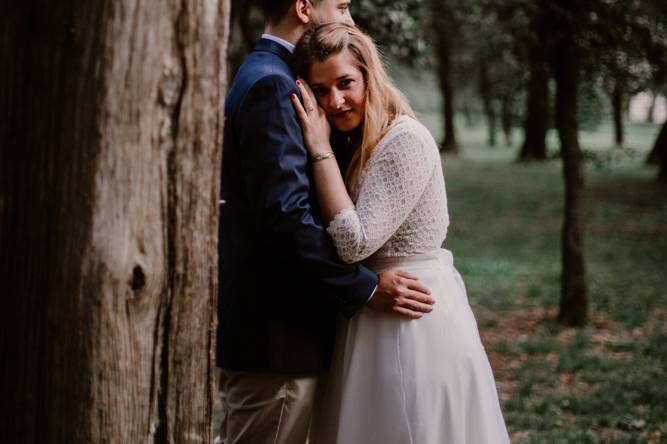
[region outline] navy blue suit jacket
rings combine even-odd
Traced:
[[[331,240],[320,222],[314,191],[311,185],[311,172],[301,130],[289,96],[296,91],[294,74],[289,64],[290,52],[272,40],[262,39],[238,71],[225,102],[225,123],[222,183],[222,200],[220,223],[220,292],[217,362],[220,367],[233,370],[280,372],[316,372],[328,369],[332,352],[337,312],[350,317],[366,303],[377,283],[377,275],[362,266],[343,264],[338,258]]]

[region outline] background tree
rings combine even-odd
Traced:
[[[662,126],[661,130],[655,142],[653,150],[656,154],[658,158],[659,168],[658,181],[663,182],[667,182],[667,121]]]
[[[529,74],[526,90],[527,91],[523,126],[524,132],[524,139],[519,154],[519,161],[542,161],[547,159],[547,147],[546,138],[550,123],[550,103],[549,82],[552,74],[549,67],[548,52],[543,44],[543,31],[546,26],[546,9],[542,1],[534,2],[527,2],[521,1],[513,8],[518,17],[515,21],[518,25],[511,27],[516,41],[515,49],[527,67]]]
[[[648,59],[652,70],[652,81],[654,89],[654,96],[657,91],[667,92],[667,4],[658,0],[644,0],[642,3],[648,17],[646,30],[642,35],[642,42],[643,46],[646,50]],[[658,176],[658,180],[665,181],[667,176],[667,161],[664,153],[667,152],[667,138],[665,126],[667,122],[665,122],[656,140],[652,149],[647,157],[647,163],[651,163],[660,164],[660,170]]]
[[[428,14],[423,0],[372,0],[352,2],[352,14],[356,25],[372,36],[384,55],[395,61],[414,67],[424,63],[428,48],[424,27]]]
[[[437,75],[443,100],[443,116],[444,138],[440,145],[443,151],[455,154],[459,152],[454,122],[455,111],[454,106],[455,102],[454,71],[453,67],[454,61],[454,53],[460,35],[461,25],[459,14],[464,12],[460,9],[464,6],[454,0],[430,0],[431,24],[431,32],[433,36],[433,50],[437,71]]]
[[[228,79],[230,83],[247,55],[254,47],[261,35],[264,25],[263,15],[261,11],[261,6],[259,0],[231,0],[231,6],[227,63]]]
[[[0,343],[1,364],[0,441],[6,443],[54,442],[59,443],[209,443],[213,387],[213,354],[216,323],[218,190],[221,157],[228,7],[226,1],[138,3],[55,0],[48,2],[18,2],[3,4],[0,16],[0,111],[0,278],[3,288]]]
[[[610,99],[614,129],[614,143],[621,147],[625,142],[624,122],[629,96],[650,87],[652,73],[648,58],[646,45],[642,44],[646,34],[652,32],[650,25],[652,20],[644,3],[640,0],[632,0],[627,2],[608,2],[594,12],[592,23],[595,31],[591,40],[591,47],[597,55],[595,63],[597,67],[589,72],[598,75],[604,88]]]
[[[523,70],[514,52],[514,42],[511,35],[505,29],[516,25],[504,3],[490,0],[478,0],[468,4],[463,24],[465,46],[459,45],[459,50],[467,51],[472,61],[470,69],[459,62],[457,68],[466,72],[477,71],[479,75],[478,82],[478,91],[487,123],[489,146],[495,146],[496,129],[499,122],[505,136],[506,145],[510,145],[512,127],[515,119],[515,97],[519,95],[524,79]],[[462,79],[457,83],[463,84]]]
[[[557,86],[555,118],[560,141],[565,185],[565,203],[561,242],[561,251],[562,268],[560,309],[558,315],[559,322],[572,326],[586,325],[588,314],[587,288],[585,273],[583,241],[584,211],[583,193],[584,183],[584,172],[583,157],[578,138],[578,98],[583,68],[593,59],[590,42],[596,36],[590,20],[596,17],[596,8],[603,8],[602,3],[592,2],[576,2],[576,0],[561,0],[549,6],[547,19],[549,28],[544,30],[545,35],[551,36],[548,44],[551,66]]]

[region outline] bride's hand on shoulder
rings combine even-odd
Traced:
[[[309,86],[302,79],[298,79],[296,83],[301,93],[303,104],[302,104],[296,94],[292,94],[291,99],[294,107],[298,116],[303,130],[306,146],[310,155],[315,156],[331,151],[331,148],[329,140],[331,131],[330,126],[323,109],[318,105],[313,93]]]

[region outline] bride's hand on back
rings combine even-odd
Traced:
[[[315,156],[331,151],[331,148],[329,140],[331,131],[329,122],[324,111],[318,104],[311,89],[302,79],[298,79],[296,83],[301,93],[303,104],[300,102],[296,94],[292,94],[291,99],[294,107],[298,116],[303,130],[306,146],[310,155]]]

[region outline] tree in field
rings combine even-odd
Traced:
[[[658,182],[659,181],[664,183],[667,182],[667,121],[663,125],[654,145],[653,151],[657,154],[659,166]]]
[[[478,91],[482,104],[482,108],[486,117],[488,132],[488,144],[494,147],[496,143],[496,129],[499,123],[505,137],[506,145],[511,146],[511,134],[515,116],[515,98],[519,93],[525,76],[513,49],[514,43],[510,34],[504,31],[511,21],[508,13],[500,3],[490,0],[478,0],[475,7],[469,8],[464,21],[468,50],[476,63],[479,74],[478,83]]]
[[[581,69],[587,57],[586,44],[591,28],[589,20],[592,15],[589,2],[585,4],[574,0],[562,0],[548,6],[547,15],[548,28],[544,31],[553,37],[550,55],[550,63],[557,86],[556,99],[555,119],[560,141],[565,185],[565,204],[561,243],[561,253],[562,267],[560,308],[557,319],[565,325],[578,326],[586,324],[588,315],[588,307],[583,248],[584,205],[583,201],[584,173],[583,157],[578,138],[578,93],[582,74]]]
[[[460,2],[436,0],[372,0],[352,3],[352,14],[357,25],[372,36],[384,53],[393,60],[408,64],[413,67],[431,62],[436,66],[441,93],[443,97],[443,115],[444,139],[440,144],[443,151],[458,153],[458,148],[454,125],[454,55],[453,46],[459,42],[453,42],[458,31]],[[432,61],[425,55],[432,52]],[[425,33],[425,27],[431,32]]]
[[[496,127],[498,118],[493,96],[493,89],[490,70],[490,63],[484,58],[480,58],[478,67],[479,71],[478,88],[478,92],[482,101],[484,114],[486,118],[488,135],[487,140],[487,144],[491,147],[496,147]]]
[[[459,152],[454,123],[455,112],[454,107],[455,102],[454,97],[455,92],[454,83],[454,53],[460,34],[461,25],[459,14],[459,2],[452,0],[430,0],[429,4],[431,15],[431,30],[433,38],[432,44],[436,63],[436,69],[443,100],[443,116],[444,138],[440,145],[442,151],[454,154]]]
[[[561,282],[561,303],[558,318],[561,323],[575,326],[584,325],[587,321],[588,309],[583,250],[583,197],[584,175],[583,155],[578,140],[578,97],[582,69],[589,55],[586,44],[589,40],[591,4],[570,0],[529,2],[524,0],[507,0],[500,2],[490,2],[498,17],[501,31],[513,37],[515,55],[529,73],[527,84],[527,102],[524,127],[525,138],[518,160],[535,160],[546,159],[545,139],[549,121],[549,76],[553,75],[557,85],[555,119],[560,139],[565,187],[565,208],[561,244],[562,269]]]
[[[618,2],[561,0],[557,2],[539,2],[529,7],[521,0],[516,3],[529,19],[529,28],[533,44],[539,42],[543,56],[531,51],[530,39],[524,40],[529,65],[533,66],[528,91],[528,104],[525,146],[528,142],[531,113],[531,99],[539,95],[532,92],[536,72],[535,61],[544,56],[556,83],[556,96],[555,119],[560,141],[565,183],[565,209],[562,238],[562,276],[559,321],[568,325],[584,325],[587,319],[587,297],[583,248],[584,204],[583,199],[584,177],[583,158],[578,138],[579,118],[579,92],[584,85],[593,85],[601,80],[610,86],[615,106],[617,142],[623,140],[622,121],[623,95],[638,90],[649,78],[647,45],[642,45],[642,41],[653,34],[650,29],[653,23],[645,12],[643,3],[635,0],[629,4]],[[548,86],[545,81],[540,88],[542,97],[547,97]],[[528,158],[531,151],[524,146],[519,158]],[[548,119],[544,118],[541,127],[545,130]],[[538,140],[542,143],[544,139],[542,130]]]
[[[650,18],[648,31],[644,35],[643,44],[647,51],[649,62],[652,68],[652,78],[655,94],[657,90],[667,91],[667,4],[658,0],[643,0],[643,4],[647,11]],[[660,164],[660,169],[658,175],[658,180],[662,182],[667,181],[667,122],[664,122],[662,127],[646,160],[650,164]]]
[[[651,28],[652,19],[650,11],[642,1],[635,0],[628,2],[610,2],[596,8],[593,24],[594,30],[590,48],[597,54],[596,61],[597,66],[590,71],[599,77],[610,99],[614,129],[614,143],[618,146],[623,146],[625,142],[624,122],[628,99],[632,95],[651,86],[652,71],[649,59],[649,49],[645,41],[654,32]]]
[[[462,49],[460,44],[456,45],[458,52],[467,51],[478,64],[479,79],[478,90],[484,113],[490,130],[489,137],[490,146],[494,144],[496,121],[498,117],[508,140],[516,114],[524,116],[524,139],[518,160],[546,160],[546,148],[545,139],[549,124],[549,86],[548,51],[545,46],[544,17],[547,10],[543,1],[517,0],[476,0],[467,4],[467,8],[458,14],[465,30],[464,40],[468,47]],[[525,89],[526,106],[521,114],[514,111],[516,98],[521,96]],[[462,68],[468,72],[471,68]]]
[[[551,71],[549,67],[548,52],[544,46],[542,31],[545,26],[545,9],[541,2],[523,2],[517,10],[524,13],[527,23],[526,28],[519,28],[517,38],[518,42],[517,48],[526,64],[529,72],[524,119],[524,139],[519,154],[519,161],[542,161],[547,159],[547,147],[546,138],[550,123],[549,83],[551,76]]]
[[[660,153],[667,149],[667,139],[664,135],[665,131],[664,127],[667,122],[665,122],[654,143],[652,148],[646,158],[646,163],[650,165],[661,165],[662,159]],[[662,164],[662,171],[665,171],[665,166],[666,165]],[[661,173],[658,180],[662,180],[660,177],[663,177]]]
[[[0,17],[0,144],[0,281],[2,285],[0,403],[0,443],[210,443],[217,294],[217,237],[228,9],[227,0],[204,0],[196,2],[92,2],[85,0],[54,0],[47,2],[16,2],[3,5]]]

